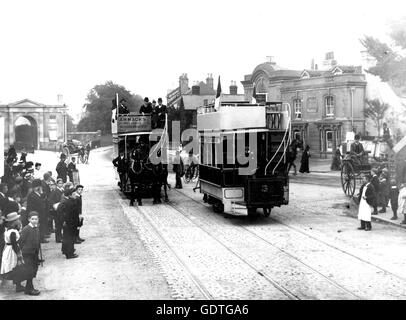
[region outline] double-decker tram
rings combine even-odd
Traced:
[[[256,104],[240,102],[232,103],[221,103],[217,111],[212,105],[196,116],[200,148],[200,161],[199,168],[200,192],[204,194],[204,200],[213,205],[214,211],[232,214],[241,214],[241,207],[250,216],[257,215],[257,209],[262,209],[265,216],[269,216],[273,207],[289,204],[289,182],[286,168],[288,148],[291,137],[291,111],[289,103],[271,102]]]
[[[113,147],[113,159],[117,158],[120,154],[124,156],[124,168],[118,182],[122,192],[136,197],[140,206],[142,198],[154,197],[154,201],[159,199],[153,196],[155,187],[155,193],[160,194],[161,186],[164,185],[165,197],[167,201],[166,186],[166,179],[168,174],[167,167],[167,159],[164,161],[161,160],[168,155],[167,149],[168,145],[167,136],[167,115],[165,115],[165,123],[164,127],[154,131],[153,116],[149,115],[143,115],[136,113],[116,114],[117,110],[113,110],[112,125]],[[161,161],[155,161],[151,160],[155,154]],[[132,197],[132,203],[135,198]]]

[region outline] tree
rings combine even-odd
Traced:
[[[112,113],[111,109],[112,105],[112,101],[115,97],[116,93],[118,93],[119,99],[126,99],[126,104],[130,112],[137,112],[140,106],[140,96],[135,96],[123,86],[116,84],[111,81],[108,81],[104,84],[97,85],[91,89],[87,96],[87,103],[83,106],[84,114],[77,127],[78,131],[94,131],[101,130],[103,134],[111,133],[111,117]]]
[[[382,122],[384,118],[385,114],[389,107],[389,104],[385,103],[381,103],[378,99],[368,100],[367,98],[366,102],[367,106],[364,111],[364,116],[367,118],[371,119],[375,124],[377,128],[378,132],[378,137],[380,136],[381,126]]]
[[[371,36],[366,36],[360,40],[362,44],[366,49],[368,54],[376,60],[376,64],[366,71],[372,74],[379,76],[382,80],[391,84],[398,93],[402,94],[406,94],[406,58],[403,53],[399,53],[402,49],[406,49],[406,17],[391,23],[391,27],[390,36],[393,40],[393,44],[389,45]]]
[[[73,120],[72,116],[68,114],[67,117],[67,131],[70,132],[74,132],[75,130],[75,125],[73,124]]]

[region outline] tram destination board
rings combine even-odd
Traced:
[[[137,114],[127,114],[123,115],[120,115],[117,122],[118,124],[118,133],[143,132],[141,131],[151,131],[151,117]]]

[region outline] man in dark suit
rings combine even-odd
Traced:
[[[167,113],[167,108],[166,106],[162,104],[162,98],[158,98],[158,106],[156,106],[155,110],[154,110],[158,117],[157,129],[158,128],[164,128],[165,124],[165,116]]]
[[[151,114],[153,110],[152,111],[152,106],[150,102],[149,101],[148,97],[145,97],[144,99],[144,103],[141,107],[139,111],[142,115],[147,115]]]
[[[48,223],[48,230],[51,232],[56,231],[56,211],[55,207],[60,203],[63,193],[63,189],[62,187],[63,183],[61,179],[59,181],[59,186],[56,185],[55,182],[51,181],[50,184],[50,190],[51,190],[48,198],[49,206],[50,209]],[[54,229],[54,221],[55,223],[55,230]],[[61,235],[59,240],[61,241]]]
[[[351,144],[350,151],[352,158],[357,165],[361,165],[362,164],[362,160],[365,152],[363,146],[360,142],[360,137],[357,133],[357,135],[355,135],[355,139],[354,143]]]
[[[65,160],[66,160],[66,156],[63,152],[60,157],[60,160],[57,165],[56,169],[57,175],[57,179],[61,178],[65,184],[67,180],[68,170]]]
[[[62,238],[63,222],[64,218],[65,202],[70,198],[64,194],[63,183],[62,179],[58,179],[57,182],[57,188],[60,192],[61,195],[59,203],[57,206],[55,218],[55,237],[56,243],[62,243]]]
[[[8,201],[7,195],[8,191],[8,187],[6,183],[0,183],[0,208],[1,212],[3,212],[6,205]]]
[[[79,225],[79,215],[77,203],[77,194],[74,188],[69,188],[64,191],[64,196],[68,198],[67,200],[60,204],[63,215],[63,235],[62,252],[66,257],[68,259],[76,258],[79,256],[74,253],[74,244],[76,240],[77,231],[76,231]]]
[[[120,152],[119,156],[115,158],[112,162],[115,167],[116,167],[120,178],[120,187],[122,191],[124,190],[125,186],[125,174],[127,169],[126,165],[126,161],[124,157],[124,152]]]
[[[373,205],[372,205],[374,210],[372,214],[375,215],[379,214],[378,213],[377,207],[378,205],[378,194],[380,186],[379,178],[377,174],[378,172],[379,171],[375,168],[374,167],[371,171],[371,177],[372,175],[371,182],[371,183],[374,189],[374,200]]]
[[[42,185],[42,181],[36,178],[32,183],[32,187],[33,191],[29,195],[27,199],[27,212],[29,213],[33,211],[37,211],[39,218],[39,223],[40,237],[41,243],[46,243],[50,242],[45,239],[47,228],[48,223],[46,217],[46,203],[45,199],[42,194],[43,194]]]
[[[76,186],[77,200],[77,207],[79,219],[79,225],[76,232],[76,237],[75,244],[80,244],[80,243],[85,241],[85,239],[81,238],[80,235],[80,229],[83,225],[83,219],[84,221],[82,214],[82,195],[84,187],[84,186],[79,184],[79,185]]]

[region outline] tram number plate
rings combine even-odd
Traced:
[[[267,113],[267,121],[268,129],[280,130],[283,129],[282,126],[282,118],[283,114],[279,112],[270,112],[272,113]]]

